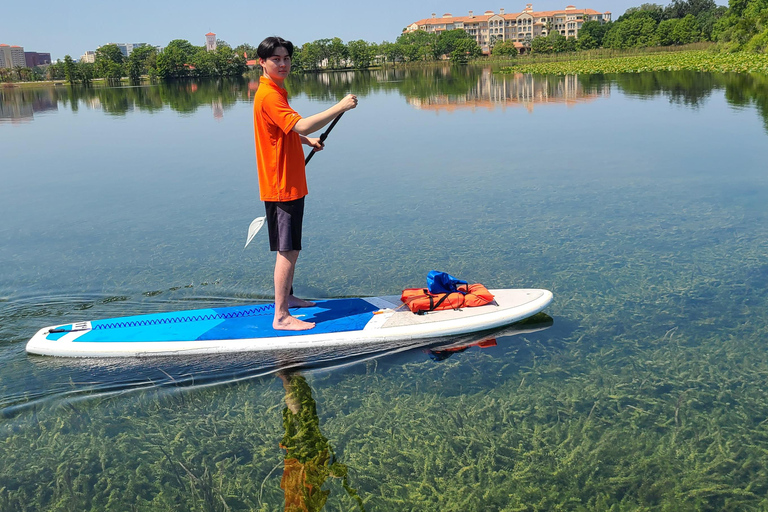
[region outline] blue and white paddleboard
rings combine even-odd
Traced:
[[[495,297],[495,304],[456,310],[435,311],[422,315],[413,314],[402,303],[399,296],[321,300],[313,307],[290,310],[295,317],[316,323],[315,328],[307,331],[279,331],[272,328],[274,304],[252,305],[162,313],[74,323],[43,328],[27,344],[26,351],[32,354],[71,357],[124,357],[296,350],[343,346],[368,347],[373,351],[386,344],[424,340],[488,330],[507,325],[538,313],[549,305],[553,297],[550,291],[538,289],[499,289],[490,291]]]

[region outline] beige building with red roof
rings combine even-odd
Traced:
[[[210,32],[205,35],[206,39],[206,50],[209,51],[215,51],[217,48],[216,34],[212,32]]]
[[[5,68],[26,67],[26,62],[24,48],[16,45],[12,46],[6,44],[0,44],[0,68]]]
[[[502,8],[498,14],[488,10],[481,15],[476,15],[470,10],[468,16],[455,17],[449,13],[444,14],[439,18],[433,13],[431,18],[422,19],[407,26],[403,32],[412,32],[420,30],[430,33],[438,33],[449,30],[462,29],[474,38],[484,53],[488,53],[495,42],[502,41],[513,41],[519,49],[524,48],[524,43],[536,37],[545,36],[555,30],[567,37],[578,38],[578,33],[585,21],[595,21],[606,23],[611,21],[611,12],[599,12],[592,9],[579,9],[571,5],[562,10],[550,11],[533,11],[533,4],[528,4],[521,13],[506,13]]]

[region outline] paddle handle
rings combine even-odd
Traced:
[[[329,134],[336,124],[340,119],[343,116],[344,112],[342,112],[336,117],[330,125],[327,130],[320,135],[320,143],[324,143]],[[305,160],[305,165],[308,164],[316,152],[313,148],[307,156]]]

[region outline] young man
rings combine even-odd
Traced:
[[[277,252],[274,274],[275,296],[275,314],[273,328],[283,330],[311,330],[315,324],[291,316],[288,308],[313,306],[314,303],[297,298],[291,293],[295,268],[301,247],[302,224],[304,207],[304,197],[307,193],[304,159],[302,144],[312,147],[314,151],[322,150],[323,146],[319,138],[306,137],[332,121],[337,115],[357,107],[357,97],[350,94],[332,107],[320,113],[303,118],[289,106],[284,82],[291,70],[292,43],[278,37],[267,37],[259,46],[257,52],[263,72],[254,101],[254,125],[259,181],[260,197],[265,204],[271,251]]]

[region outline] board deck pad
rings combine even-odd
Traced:
[[[272,327],[274,315],[274,304],[259,306],[241,306],[133,316],[90,322],[90,329],[77,338],[76,342],[140,342],[151,341],[178,342],[198,340],[225,340],[306,335],[307,331],[293,331],[277,330]],[[323,334],[363,329],[379,308],[364,300],[354,298],[317,301],[316,306],[292,310],[293,316],[316,324],[311,334]],[[47,335],[47,340],[57,340],[74,326],[64,326]]]
[[[261,304],[160,313],[81,322],[43,328],[27,343],[27,352],[44,355],[91,357],[134,356],[193,353],[202,354],[292,349],[304,350],[324,346],[355,345],[370,344],[373,351],[377,343],[435,338],[439,336],[462,334],[491,329],[517,321],[542,311],[553,299],[550,291],[532,289],[490,290],[496,298],[494,304],[457,310],[436,311],[421,315],[412,314],[400,301],[399,296],[318,300],[314,307],[290,309],[295,317],[317,324],[313,329],[304,331],[286,331],[273,329],[274,304]]]

